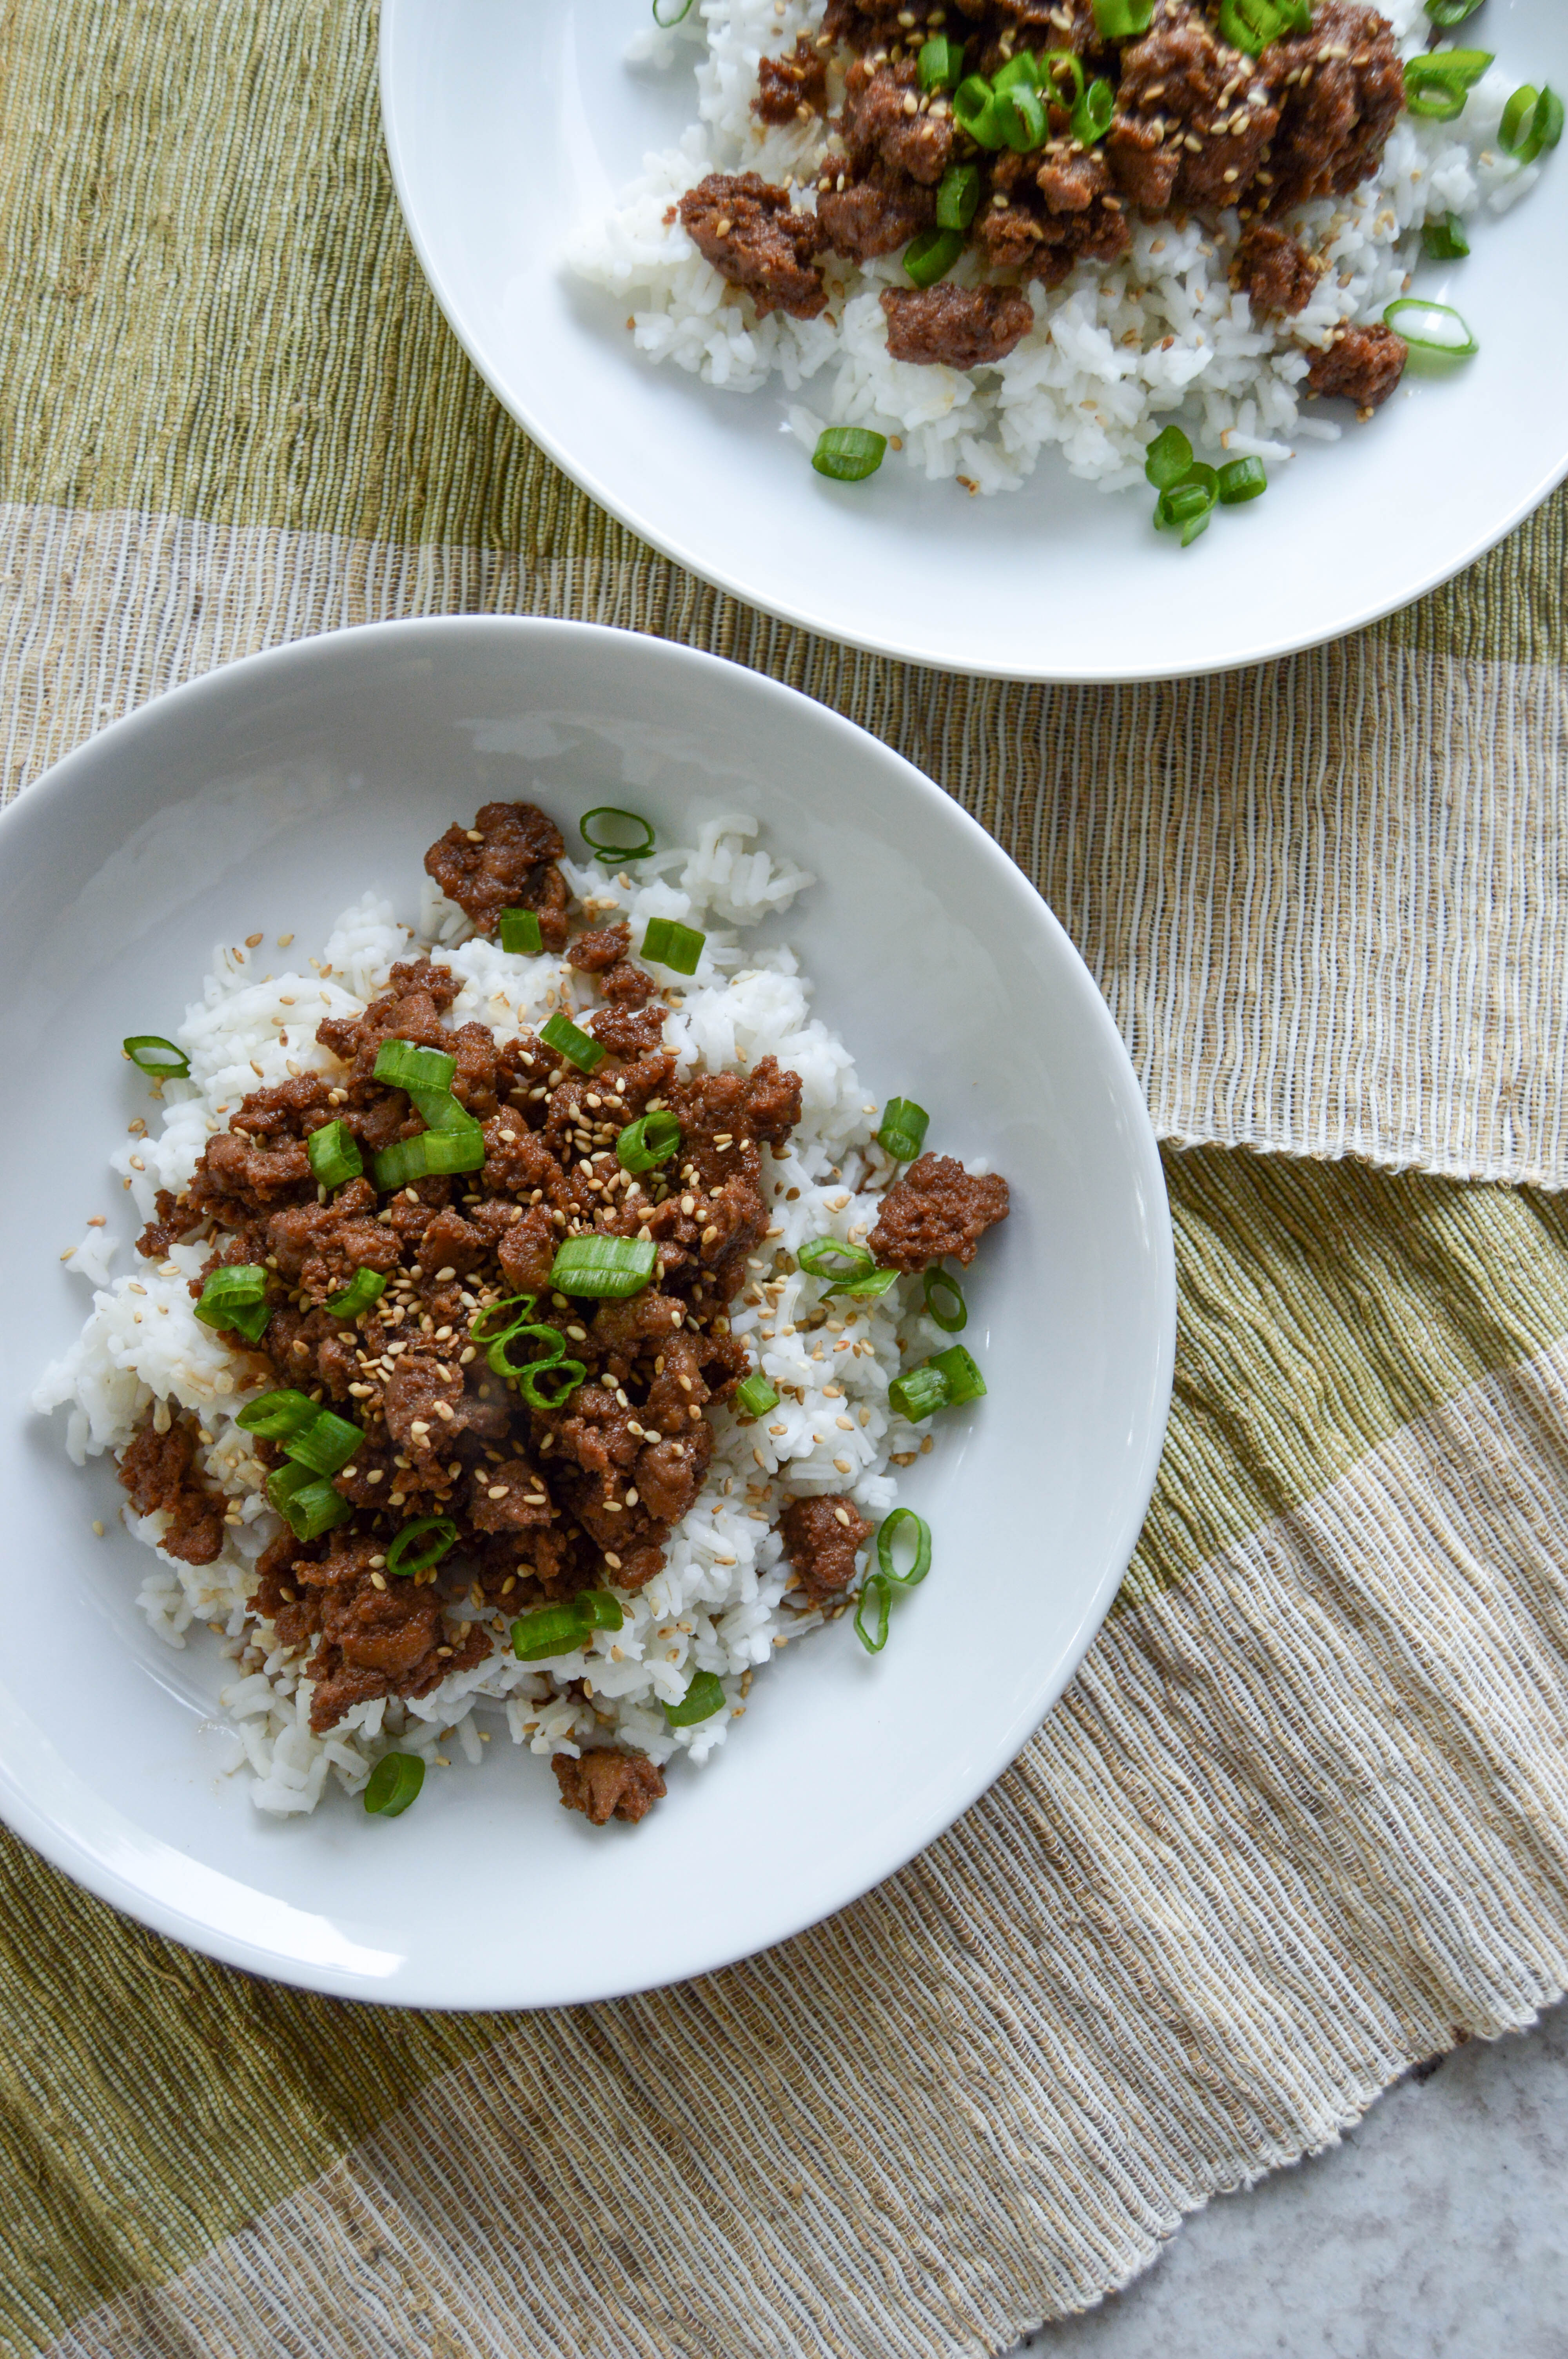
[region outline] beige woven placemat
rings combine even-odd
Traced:
[[[886,736],[971,808],[1047,892],[1102,982],[1166,1136],[1184,1318],[1174,1414],[1161,1485],[1122,1603],[1071,1692],[1010,1775],[930,1854],[830,1925],[723,1976],[620,2005],[511,2020],[378,2014],[263,1985],[168,1947],[72,1890],[10,1839],[0,1845],[0,2331],[9,2350],[103,2354],[772,2354],[989,2352],[1128,2277],[1193,2204],[1333,2135],[1411,2057],[1525,2017],[1563,1984],[1568,1951],[1568,1251],[1565,1176],[1563,503],[1468,576],[1390,625],[1284,666],[1171,688],[1039,690],[914,672],[790,632],[693,582],[594,512],[500,415],[438,321],[392,205],[375,122],[373,11],[341,0],[92,0],[70,11],[12,0],[0,10],[0,592],[5,792],[146,695],[251,647],[371,615],[485,608],[579,614],[687,639],[792,680]]]

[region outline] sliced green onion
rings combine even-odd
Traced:
[[[995,92],[995,117],[1006,144],[1018,153],[1030,153],[1044,144],[1050,129],[1044,104],[1033,84],[1021,81]]]
[[[830,1290],[856,1299],[875,1299],[885,1295],[898,1281],[901,1272],[895,1268],[873,1268],[871,1272],[838,1282]]]
[[[827,1279],[836,1285],[870,1277],[876,1268],[874,1256],[862,1245],[851,1244],[829,1235],[810,1239],[801,1245],[795,1256],[799,1267],[816,1277]]]
[[[1407,108],[1414,115],[1444,122],[1454,120],[1464,111],[1469,91],[1494,61],[1492,52],[1453,49],[1437,50],[1405,61],[1404,81]]]
[[[269,1391],[239,1412],[234,1421],[243,1430],[267,1440],[284,1440],[314,1419],[319,1407],[304,1394],[289,1387]]]
[[[477,1121],[450,1092],[411,1088],[408,1093],[412,1103],[431,1131],[452,1134],[478,1132],[481,1126]]]
[[[1308,30],[1312,22],[1310,0],[1221,0],[1219,28],[1221,38],[1248,55],[1256,56],[1285,32]]]
[[[1041,62],[1045,71],[1039,86],[1050,103],[1070,113],[1085,96],[1086,79],[1082,63],[1075,52],[1065,49],[1057,49],[1046,52]],[[1059,78],[1065,71],[1073,84],[1069,93],[1059,87]]]
[[[927,39],[921,48],[918,59],[918,77],[921,89],[928,92],[951,91],[962,77],[964,44],[943,34],[937,34]]]
[[[453,1174],[480,1169],[486,1157],[482,1132],[477,1123],[451,1132],[427,1131],[410,1139],[399,1141],[373,1158],[372,1176],[378,1191],[392,1192],[423,1177]]]
[[[477,1343],[492,1343],[512,1334],[530,1317],[536,1305],[536,1294],[527,1293],[494,1301],[480,1310],[471,1319],[469,1331],[470,1339]],[[492,1330],[488,1322],[509,1311],[514,1311],[516,1315],[501,1327]]]
[[[953,115],[962,129],[979,146],[994,151],[1005,145],[1005,134],[999,122],[997,102],[990,84],[981,75],[968,76],[957,87],[951,101]]]
[[[694,1675],[680,1702],[676,1705],[665,1704],[664,1708],[668,1723],[673,1727],[689,1726],[704,1721],[724,1708],[727,1699],[720,1680],[713,1672],[698,1669]]]
[[[676,1152],[680,1141],[680,1127],[676,1116],[667,1109],[660,1109],[638,1118],[623,1128],[617,1138],[616,1154],[622,1168],[637,1175],[656,1169]]]
[[[535,1362],[524,1370],[519,1379],[520,1390],[530,1407],[542,1411],[553,1411],[560,1408],[587,1377],[587,1365],[574,1359],[560,1358],[546,1362]]]
[[[310,1423],[299,1429],[285,1444],[285,1456],[321,1475],[331,1475],[351,1461],[367,1438],[361,1428],[325,1409],[319,1409]]]
[[[449,1091],[457,1071],[457,1059],[448,1054],[396,1038],[388,1038],[380,1045],[373,1069],[373,1078],[384,1084],[406,1089],[416,1088],[442,1092]]]
[[[947,1404],[948,1387],[944,1375],[928,1363],[911,1369],[893,1380],[889,1388],[890,1406],[910,1422],[919,1422]]]
[[[1110,41],[1124,41],[1137,38],[1148,30],[1153,16],[1154,0],[1092,0],[1097,28],[1104,39]]]
[[[340,1119],[324,1125],[311,1133],[307,1141],[307,1154],[312,1173],[320,1186],[332,1190],[362,1174],[363,1166],[359,1146],[346,1124]]]
[[[894,1097],[883,1107],[877,1136],[878,1142],[895,1161],[904,1162],[914,1161],[921,1154],[930,1120],[929,1114],[914,1102]]]
[[[1087,148],[1102,139],[1109,127],[1115,111],[1115,92],[1110,82],[1103,78],[1097,78],[1073,109],[1071,122],[1072,135]]]
[[[954,1345],[933,1356],[927,1364],[943,1375],[947,1386],[949,1405],[957,1406],[985,1396],[987,1387],[978,1365],[967,1349],[960,1345]]]
[[[527,1369],[550,1365],[562,1360],[566,1343],[559,1330],[546,1323],[530,1323],[520,1319],[490,1341],[486,1361],[491,1372],[507,1380],[520,1380]],[[517,1361],[511,1356],[514,1344],[540,1343],[544,1348],[526,1360]]]
[[[1426,13],[1433,23],[1446,29],[1465,21],[1482,5],[1482,0],[1426,0]]]
[[[670,29],[684,21],[690,11],[694,0],[681,0],[681,5],[669,14],[668,0],[652,0],[652,11],[654,22],[662,29]]]
[[[195,1316],[216,1330],[233,1329],[252,1343],[258,1342],[271,1317],[271,1308],[265,1299],[268,1272],[257,1265],[231,1265],[211,1272],[195,1306]]]
[[[812,465],[816,472],[831,479],[849,482],[863,480],[878,471],[886,451],[888,438],[871,429],[851,427],[838,427],[825,429],[818,439],[812,456]]]
[[[1424,255],[1432,261],[1445,261],[1467,257],[1471,250],[1462,221],[1456,213],[1451,212],[1437,220],[1428,220],[1422,227],[1422,240]]]
[[[579,1647],[586,1634],[585,1626],[572,1605],[551,1605],[518,1618],[512,1625],[511,1636],[514,1651],[518,1659],[527,1661],[546,1659],[571,1653]]]
[[[658,1258],[656,1245],[650,1240],[597,1234],[568,1238],[558,1247],[550,1275],[550,1287],[569,1296],[626,1298],[639,1292],[654,1275]]]
[[[1007,60],[990,77],[990,87],[995,93],[1024,84],[1037,92],[1044,88],[1045,74],[1044,61],[1027,50],[1022,50]]]
[[[341,1320],[354,1320],[372,1309],[386,1288],[387,1279],[382,1273],[362,1267],[355,1271],[346,1288],[326,1299],[324,1307],[331,1315]]]
[[[757,1418],[766,1415],[778,1404],[779,1395],[765,1376],[759,1372],[753,1372],[738,1386],[733,1397],[740,1409],[747,1416]]]
[[[1558,146],[1565,125],[1563,102],[1547,86],[1537,92],[1528,85],[1514,92],[1504,110],[1499,129],[1499,139],[1506,150],[1524,166],[1534,162],[1543,150]]]
[[[1200,462],[1194,464],[1175,484],[1162,491],[1156,504],[1154,521],[1157,529],[1179,533],[1184,549],[1206,529],[1218,496],[1218,478],[1215,470]]]
[[[183,1079],[189,1075],[189,1060],[175,1043],[158,1035],[127,1036],[122,1042],[124,1054],[143,1072],[155,1080]]]
[[[508,953],[538,955],[542,953],[543,946],[539,917],[535,910],[520,907],[503,908],[500,915],[499,930],[502,949]]]
[[[925,288],[937,283],[952,266],[963,250],[965,241],[961,230],[934,227],[920,232],[904,249],[903,264],[907,276],[915,286]]]
[[[1163,429],[1148,447],[1144,471],[1148,481],[1161,493],[1182,482],[1194,463],[1194,452],[1189,440],[1180,429],[1173,425]]]
[[[558,1012],[550,1016],[540,1029],[539,1038],[585,1073],[591,1074],[603,1060],[607,1052],[603,1046]]]
[[[276,1472],[268,1479],[266,1486],[269,1502],[287,1521],[296,1539],[309,1540],[347,1520],[353,1513],[351,1503],[338,1493],[330,1480],[296,1462]]]
[[[363,1790],[363,1804],[367,1813],[393,1818],[402,1814],[418,1796],[425,1778],[425,1762],[415,1755],[389,1753],[380,1757]]]
[[[573,1602],[579,1623],[586,1629],[598,1628],[615,1632],[623,1626],[625,1616],[622,1603],[609,1591],[590,1590],[579,1593]]]
[[[928,1266],[924,1273],[924,1306],[926,1313],[940,1329],[950,1333],[959,1332],[967,1324],[967,1305],[960,1283],[940,1262]]]
[[[706,940],[706,934],[667,919],[656,918],[648,920],[642,949],[642,956],[677,973],[687,975],[695,973]]]
[[[886,1643],[893,1593],[909,1591],[923,1582],[931,1568],[932,1549],[930,1527],[909,1508],[897,1508],[886,1518],[877,1533],[878,1572],[869,1575],[862,1584],[854,1622],[855,1631],[869,1653],[880,1652]],[[908,1571],[901,1574],[894,1567],[893,1549],[906,1535],[905,1527],[910,1527],[914,1556]],[[876,1614],[874,1632],[866,1626],[865,1614],[869,1604]]]
[[[863,1647],[871,1654],[879,1653],[885,1645],[888,1636],[892,1593],[889,1583],[878,1574],[871,1574],[863,1581],[857,1604],[853,1626]],[[867,1626],[865,1617],[868,1606],[873,1607],[876,1614],[874,1632]]]
[[[1217,497],[1219,504],[1228,506],[1245,504],[1262,495],[1268,489],[1268,480],[1263,462],[1255,456],[1246,456],[1226,462],[1217,471]]]
[[[948,166],[938,187],[936,201],[936,223],[939,228],[955,231],[967,230],[978,208],[981,190],[980,168],[975,164],[956,164]]]
[[[412,1577],[432,1568],[447,1555],[458,1539],[458,1526],[451,1517],[441,1516],[427,1516],[410,1520],[400,1528],[386,1553],[385,1571],[395,1577]]]
[[[654,851],[656,839],[654,828],[641,815],[618,807],[600,806],[583,813],[579,824],[583,840],[597,855],[611,864],[645,858]],[[614,830],[635,832],[633,841],[616,841]],[[608,822],[611,832],[607,834],[603,826],[597,834],[590,831],[590,821]]]
[[[1460,313],[1453,308],[1419,298],[1400,298],[1385,309],[1384,322],[1402,336],[1413,352],[1446,361],[1471,357],[1480,349],[1477,341]]]

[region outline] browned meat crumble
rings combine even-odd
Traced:
[[[779,1519],[785,1552],[808,1603],[816,1606],[837,1603],[852,1585],[855,1576],[857,1553],[873,1529],[849,1497],[838,1494],[790,1501]]]
[[[553,1756],[551,1765],[558,1782],[563,1807],[585,1814],[593,1825],[603,1826],[613,1817],[636,1824],[667,1791],[662,1771],[643,1754],[608,1747],[592,1749],[579,1758],[561,1753]]]
[[[1250,228],[1238,248],[1232,275],[1236,283],[1246,289],[1254,313],[1293,316],[1306,305],[1321,274],[1319,266],[1289,234],[1261,223]]]
[[[968,1266],[984,1232],[1009,1215],[1008,1182],[998,1175],[972,1175],[956,1159],[925,1153],[888,1190],[867,1245],[881,1266],[914,1272],[950,1256]]]
[[[1363,409],[1375,409],[1388,400],[1400,381],[1408,355],[1408,343],[1392,330],[1381,323],[1368,327],[1351,326],[1339,330],[1327,348],[1313,354],[1306,383],[1314,395],[1346,397]]]

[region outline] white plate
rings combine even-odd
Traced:
[[[795,693],[709,658],[581,625],[460,619],[340,632],[246,660],[153,702],[71,756],[0,819],[0,990],[27,1107],[8,1160],[0,1303],[0,1495],[7,1506],[0,1575],[0,1814],[72,1876],[164,1932],[258,1972],[344,1995],[444,2006],[514,2006],[589,2000],[718,1968],[846,1904],[938,1834],[1003,1768],[1056,1699],[1113,1598],[1151,1492],[1167,1407],[1174,1319],[1171,1240],[1160,1165],[1133,1073],[1091,978],[1044,906],[991,840],[941,792],[876,742]],[[313,1818],[270,1821],[220,1771],[210,1714],[232,1669],[202,1634],[181,1654],[151,1635],[133,1602],[149,1559],[114,1519],[123,1499],[108,1461],[69,1465],[62,1422],[28,1414],[30,1386],[81,1325],[87,1292],[56,1257],[100,1212],[128,1242],[134,1226],[104,1158],[147,1101],[117,1046],[125,1031],[172,1029],[222,942],[294,929],[301,957],[347,900],[373,885],[412,918],[427,843],[488,797],[524,795],[570,818],[606,799],[636,806],[674,842],[719,810],[747,808],[822,880],[784,923],[871,1091],[912,1093],[933,1111],[933,1145],[990,1156],[1013,1182],[1015,1210],[977,1262],[968,1334],[991,1388],[979,1408],[948,1417],[906,1492],[935,1533],[935,1569],[874,1663],[842,1622],[759,1674],[744,1723],[708,1769],[676,1768],[669,1797],[641,1827],[596,1830],[561,1810],[547,1766],[495,1739],[480,1771],[457,1763],[397,1821],[373,1821],[334,1788]]]
[[[610,204],[652,149],[672,145],[696,108],[689,65],[661,75],[620,62],[649,0],[382,0],[382,94],[388,151],[410,232],[438,300],[470,354],[505,406],[593,497],[681,563],[762,607],[832,636],[922,663],[1025,679],[1130,679],[1223,669],[1313,645],[1404,604],[1481,554],[1568,473],[1568,310],[1555,294],[1568,236],[1568,145],[1548,160],[1539,184],[1504,218],[1479,221],[1468,262],[1422,267],[1418,290],[1459,304],[1482,342],[1480,355],[1444,383],[1411,378],[1370,426],[1349,423],[1339,445],[1304,444],[1261,499],[1184,551],[1151,529],[1152,495],[1107,495],[1074,480],[1049,453],[1020,494],[977,499],[892,463],[860,485],[825,482],[784,429],[777,388],[736,397],[636,354],[617,301],[568,277],[560,257],[572,223]],[[1491,49],[1523,79],[1568,87],[1568,14],[1558,0],[1493,0],[1452,39]]]

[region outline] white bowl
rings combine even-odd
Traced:
[[[1174,1321],[1171,1237],[1159,1160],[1132,1071],[1091,979],[1048,910],[997,846],[943,793],[877,742],[794,692],[717,660],[644,637],[552,622],[461,619],[387,625],[315,638],[235,664],[147,705],[69,757],[0,819],[0,979],[22,1091],[5,1183],[0,1474],[8,1542],[0,1561],[0,1813],[69,1874],[159,1930],[254,1971],[346,1995],[443,2006],[512,2006],[586,2001],[718,1968],[849,1901],[942,1832],[1005,1767],[1057,1698],[1112,1600],[1151,1494],[1167,1408]],[[496,1738],[479,1771],[457,1763],[397,1821],[373,1820],[336,1788],[310,1819],[269,1821],[220,1769],[211,1713],[232,1668],[200,1630],[182,1654],[151,1634],[133,1602],[149,1560],[114,1519],[123,1499],[109,1462],[67,1462],[62,1424],[28,1412],[29,1388],[85,1316],[86,1289],[56,1257],[102,1212],[128,1243],[134,1225],[104,1158],[147,1099],[118,1049],[124,1032],[172,1030],[222,942],[293,929],[302,954],[350,897],[374,885],[412,918],[426,844],[486,798],[526,796],[570,819],[605,799],[635,805],[674,842],[721,809],[746,808],[821,880],[784,922],[871,1092],[912,1093],[933,1111],[932,1144],[991,1158],[1012,1180],[1014,1212],[977,1261],[968,1334],[991,1387],[983,1404],[945,1419],[906,1492],[935,1529],[935,1569],[872,1662],[840,1622],[758,1674],[746,1718],[708,1768],[676,1767],[669,1797],[641,1827],[596,1830],[561,1810],[547,1766]]]
[[[859,485],[826,483],[783,426],[784,400],[773,385],[752,397],[727,394],[637,354],[624,327],[625,304],[570,278],[561,257],[573,223],[609,206],[651,150],[673,146],[696,110],[689,67],[659,75],[622,63],[629,35],[648,21],[645,0],[382,0],[382,97],[389,155],[408,227],[437,298],[470,356],[504,405],[590,495],[679,562],[756,604],[811,629],[915,661],[996,676],[1083,680],[1165,677],[1254,662],[1338,635],[1407,603],[1480,555],[1568,473],[1568,309],[1553,298],[1551,257],[1568,247],[1568,143],[1546,159],[1540,183],[1504,218],[1479,221],[1469,261],[1422,267],[1418,291],[1461,307],[1481,341],[1480,355],[1444,382],[1412,377],[1379,417],[1336,445],[1304,444],[1257,504],[1227,513],[1189,551],[1152,531],[1152,495],[1106,495],[1074,479],[1049,452],[1021,493],[978,499],[891,463]],[[1446,41],[1489,48],[1524,80],[1568,89],[1568,13],[1558,0],[1493,0]]]

